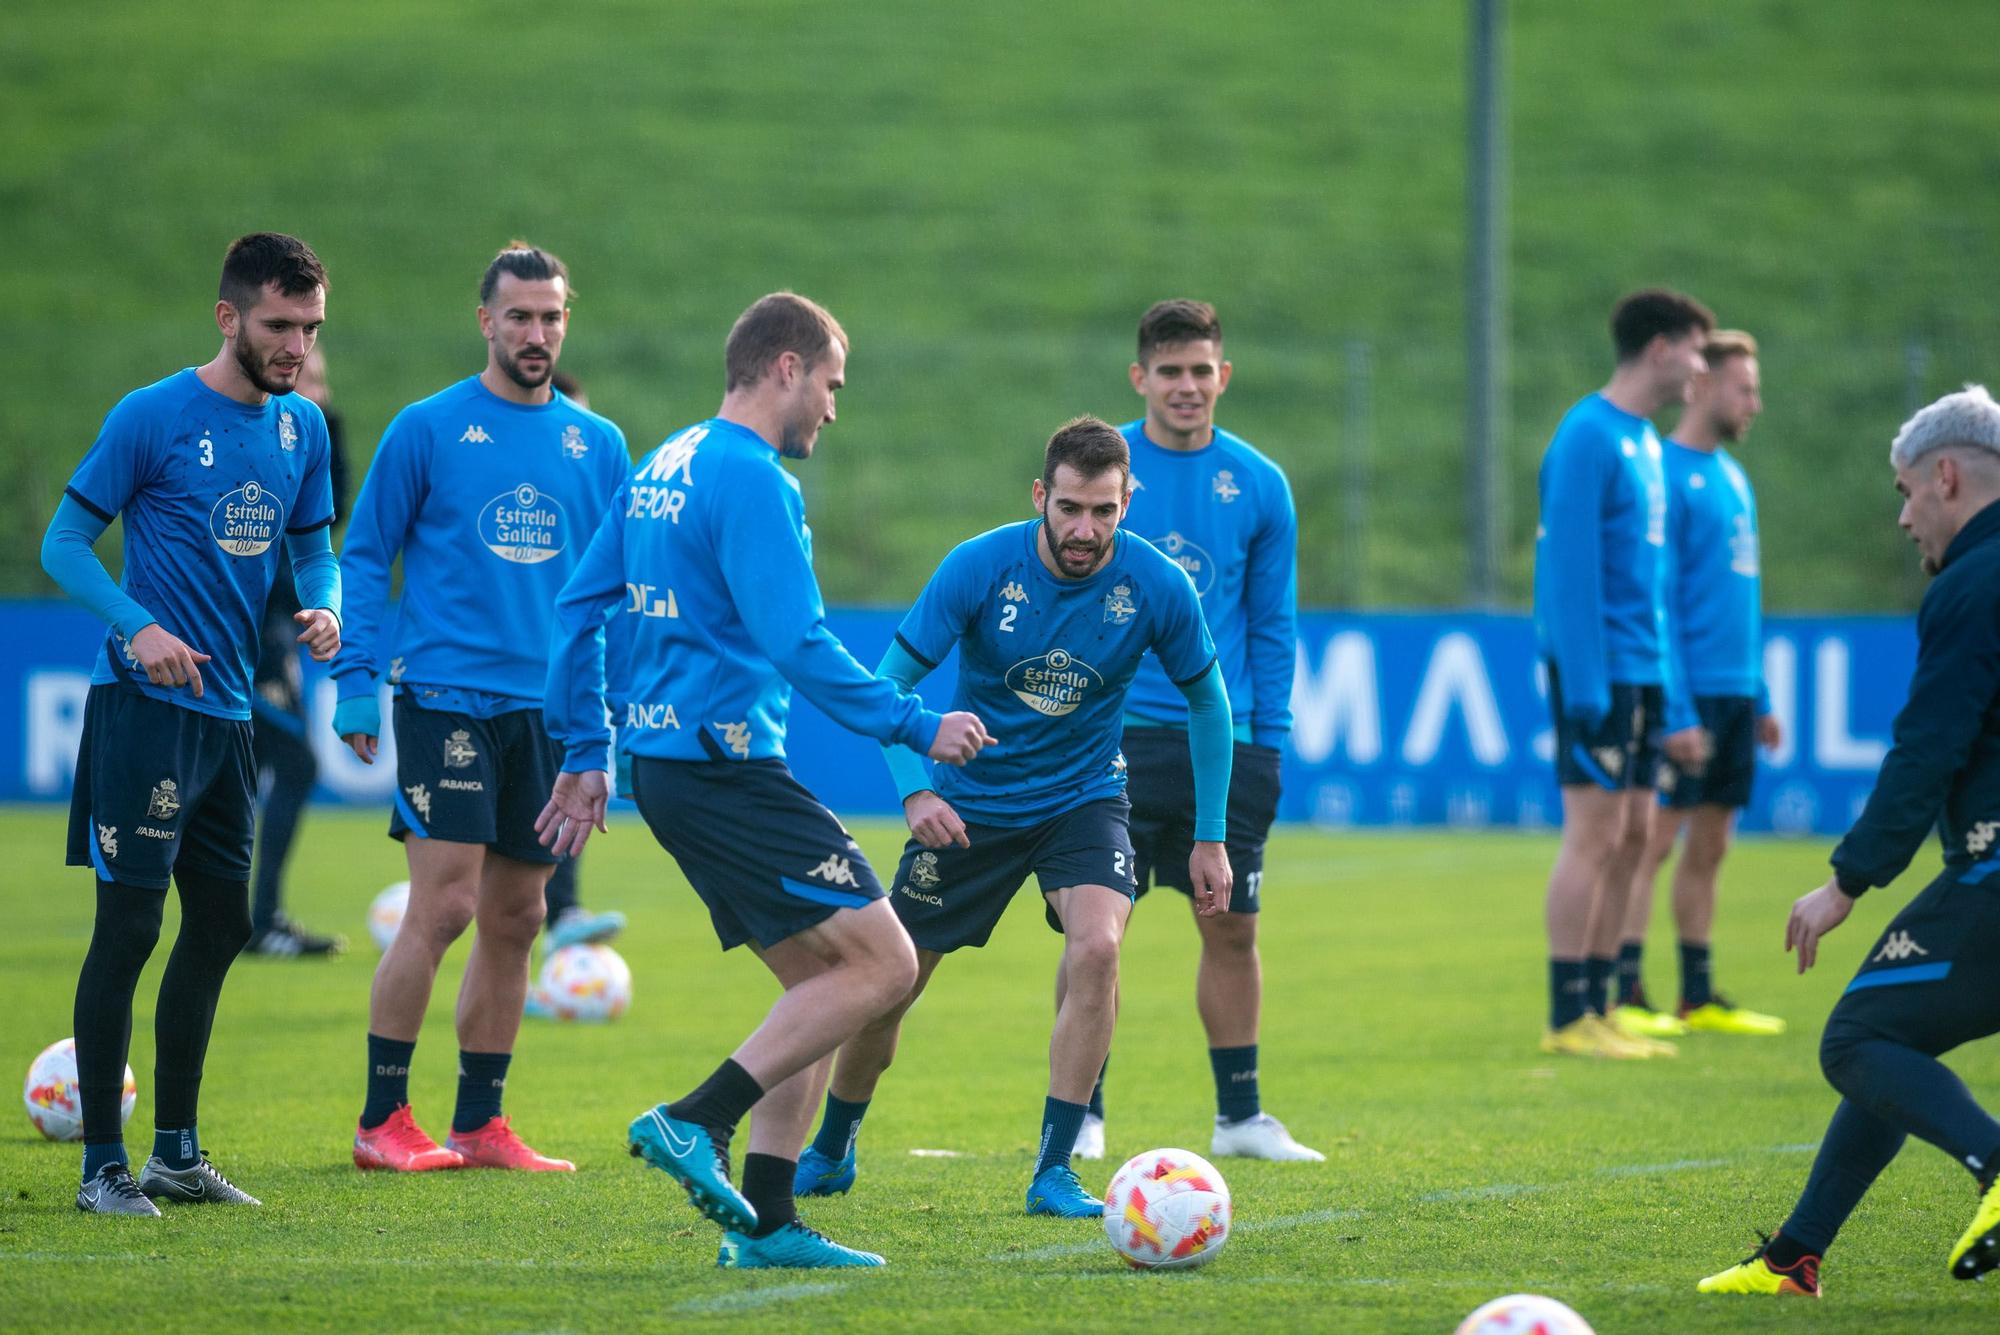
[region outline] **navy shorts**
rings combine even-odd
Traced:
[[[825,920],[841,908],[861,908],[885,894],[871,866],[839,821],[800,784],[781,760],[673,761],[635,755],[631,760],[633,796],[643,818],[707,907],[718,939],[725,950],[752,941],[767,949]]]
[[[1174,728],[1132,726],[1125,731],[1121,748],[1127,763],[1127,795],[1131,805],[1130,833],[1136,853],[1137,894],[1144,897],[1151,881],[1191,896],[1188,862],[1193,846],[1195,800],[1193,771],[1186,731]],[[1233,875],[1230,913],[1258,913],[1264,850],[1279,800],[1281,753],[1275,749],[1239,742],[1235,743],[1226,816],[1226,848]]]
[[[1833,1063],[1842,1047],[1873,1039],[1888,1039],[1936,1057],[1966,1042],[2000,1032],[2000,971],[1991,966],[2000,955],[2000,870],[1986,864],[1949,866],[1894,917],[1868,951],[1863,964],[1830,1014],[1822,1036],[1823,1063]]]
[[[1549,701],[1555,723],[1555,761],[1559,785],[1589,784],[1611,791],[1654,788],[1660,763],[1665,712],[1661,686],[1613,682],[1610,686],[1611,707],[1594,729],[1585,729],[1578,720],[1565,716],[1557,668],[1552,660],[1547,662]]]
[[[541,709],[519,709],[483,719],[455,712],[423,709],[400,692],[394,702],[392,715],[397,747],[397,791],[388,833],[399,840],[409,836],[488,846],[498,853],[523,862],[550,865],[560,860],[541,844],[533,826],[549,798],[560,769],[561,749],[547,734]]]
[[[71,804],[66,864],[93,867],[100,879],[164,892],[175,869],[183,869],[242,883],[250,880],[256,784],[252,723],[202,713],[148,696],[132,685],[115,683],[92,685],[87,696]]]
[[[986,944],[1010,901],[1032,872],[1044,895],[1079,885],[1102,885],[1134,897],[1134,855],[1128,829],[1130,804],[1121,796],[1087,802],[1033,825],[1003,827],[966,822],[970,848],[927,849],[914,839],[908,841],[893,882],[892,905],[917,947],[942,953]],[[1051,904],[1046,906],[1047,921],[1054,930],[1063,930]]]
[[[1656,785],[1666,805],[1678,811],[1706,804],[1742,809],[1749,805],[1756,768],[1756,702],[1752,697],[1708,696],[1695,698],[1701,725],[1712,737],[1712,756],[1701,772],[1688,771],[1661,755]]]

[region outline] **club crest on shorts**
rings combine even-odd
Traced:
[[[461,769],[469,766],[477,759],[478,753],[471,743],[469,732],[461,728],[451,733],[443,742],[443,758],[446,768]]]
[[[910,872],[911,883],[928,890],[937,888],[941,880],[937,867],[937,857],[935,853],[927,850],[919,854],[912,864]]]
[[[170,777],[163,779],[152,788],[147,818],[154,820],[171,821],[182,807],[175,781]]]
[[[1137,610],[1133,600],[1131,585],[1120,582],[1105,596],[1103,620],[1107,623],[1121,626],[1130,623]]]

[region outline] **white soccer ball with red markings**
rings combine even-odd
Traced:
[[[1456,1329],[1456,1335],[1594,1335],[1592,1327],[1575,1311],[1560,1301],[1540,1295],[1514,1294],[1495,1299],[1481,1306],[1464,1319]]]
[[[43,1136],[53,1141],[78,1141],[84,1136],[74,1039],[66,1038],[42,1050],[30,1066],[24,1086],[23,1097],[30,1121]],[[136,1102],[136,1082],[129,1064],[125,1069],[121,1107],[121,1126],[130,1118]]]
[[[535,987],[536,997],[556,1019],[587,1022],[605,1022],[621,1016],[629,1007],[632,994],[631,972],[625,962],[611,947],[601,944],[576,944],[556,950],[545,961]]]
[[[398,933],[406,912],[409,893],[409,881],[400,881],[387,886],[373,900],[369,908],[367,922],[369,934],[379,949],[386,952]]]
[[[1220,1173],[1206,1160],[1187,1150],[1167,1148],[1148,1151],[1129,1160],[1114,1174],[1105,1195],[1104,1226],[1113,1246],[1136,1269],[1189,1269],[1208,1263],[1224,1247],[1231,1226],[1232,1208],[1230,1192]]]

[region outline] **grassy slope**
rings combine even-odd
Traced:
[[[1437,1332],[1485,1298],[1519,1288],[1562,1295],[1608,1332],[1791,1329],[1806,1313],[1776,1304],[1696,1301],[1693,1278],[1738,1258],[1790,1205],[1832,1101],[1813,1060],[1820,1018],[1901,892],[1869,897],[1814,975],[1795,981],[1774,946],[1784,903],[1821,873],[1817,846],[1753,842],[1732,861],[1720,928],[1722,978],[1745,998],[1791,1015],[1795,1032],[1775,1042],[1690,1041],[1681,1060],[1634,1068],[1547,1061],[1532,1050],[1541,1002],[1540,888],[1552,845],[1534,838],[1283,835],[1269,869],[1264,1089],[1271,1107],[1332,1158],[1324,1168],[1229,1162],[1241,1231],[1210,1270],[1176,1279],[1123,1272],[1094,1228],[1018,1216],[1042,1091],[1053,946],[1031,903],[1015,908],[989,950],[952,961],[918,1011],[865,1130],[860,1194],[809,1207],[811,1221],[892,1256],[883,1275],[735,1276],[713,1269],[714,1231],[621,1150],[623,1123],[649,1102],[692,1084],[771,996],[746,958],[718,956],[690,894],[636,825],[621,824],[590,855],[586,898],[633,914],[623,949],[637,977],[635,1010],[611,1028],[527,1029],[508,1108],[538,1145],[579,1161],[578,1177],[383,1180],[347,1166],[372,949],[333,964],[244,962],[232,977],[210,1056],[204,1139],[266,1209],[180,1213],[156,1226],[85,1219],[70,1209],[76,1150],[40,1143],[18,1115],[0,1123],[0,1305],[24,1328],[252,1326],[543,1330],[748,1325],[861,1331],[893,1327],[1104,1329],[1104,1322]],[[1988,1329],[1992,1294],[1946,1279],[1941,1260],[1972,1204],[1963,1172],[1914,1144],[1877,1186],[1832,1257],[1815,1331]],[[1151,902],[1134,922],[1110,1093],[1112,1155],[1175,1142],[1202,1148],[1211,1092],[1191,1003],[1192,937],[1174,903]],[[88,931],[84,877],[54,870],[55,815],[0,812],[0,840],[29,871],[8,881],[0,974],[9,980],[1,1051],[15,1070],[68,1027],[69,994]],[[399,857],[371,817],[314,815],[299,851],[294,907],[306,921],[359,931],[367,897],[399,873]],[[427,1124],[449,1116],[453,956],[418,1055],[412,1093]],[[134,1149],[151,1114],[149,1031],[157,959],[140,991]],[[1994,1089],[2000,1060],[1983,1044],[1953,1059],[1977,1091]],[[893,830],[860,831],[880,866],[894,853]],[[1670,955],[1659,952],[1653,985],[1672,986]],[[954,1148],[959,1159],[911,1158],[910,1148]]]
[[[1038,440],[1073,411],[1129,412],[1121,372],[1136,311],[1165,292],[1205,293],[1223,306],[1239,371],[1227,419],[1290,467],[1305,515],[1302,591],[1313,602],[1354,590],[1371,603],[1449,603],[1460,596],[1462,5],[1230,7],[1170,3],[809,6],[437,6],[365,1],[273,15],[235,0],[185,9],[27,0],[0,46],[0,207],[8,221],[0,350],[21,392],[0,399],[0,589],[37,589],[34,543],[67,471],[118,393],[209,354],[205,294],[222,242],[253,225],[295,229],[318,244],[336,275],[328,337],[337,394],[363,454],[396,407],[477,366],[470,294],[479,265],[508,234],[535,236],[569,256],[582,294],[568,360],[640,447],[713,406],[721,332],[750,296],[789,283],[829,301],[857,340],[843,420],[809,474],[823,573],[836,598],[904,599],[952,539],[1019,513]],[[1518,6],[1513,26],[1514,368],[1510,590],[1525,595],[1539,449],[1566,403],[1602,378],[1602,315],[1619,291],[1650,280],[1684,284],[1766,337],[1770,409],[1748,452],[1763,487],[1773,603],[1822,607],[1899,605],[1914,587],[1885,503],[1880,449],[1904,408],[1903,340],[1919,334],[1935,349],[1923,390],[1988,372],[2000,335],[1979,283],[2000,262],[2000,115],[1989,95],[2000,10],[1975,0],[1888,9],[1864,0],[1719,2],[1660,10]],[[1370,340],[1376,365],[1362,569],[1342,568],[1344,343]]]

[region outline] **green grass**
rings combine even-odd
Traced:
[[[1824,873],[1820,845],[1751,841],[1732,856],[1718,930],[1722,980],[1745,1000],[1790,1016],[1794,1030],[1779,1040],[1690,1039],[1680,1060],[1632,1066],[1548,1060],[1534,1052],[1543,1001],[1540,901],[1551,841],[1509,836],[1281,834],[1268,867],[1263,1085],[1268,1105],[1331,1158],[1322,1166],[1227,1162],[1239,1232],[1209,1269],[1181,1277],[1127,1273],[1092,1224],[1028,1219],[1019,1214],[1044,1087],[1053,941],[1030,897],[1008,914],[991,948],[950,961],[908,1023],[903,1051],[867,1119],[858,1192],[807,1207],[812,1223],[892,1258],[883,1274],[742,1276],[714,1269],[716,1234],[663,1179],[623,1153],[623,1126],[640,1108],[692,1085],[767,1006],[774,990],[747,956],[720,956],[692,894],[635,822],[594,844],[583,877],[587,901],[631,913],[622,948],[636,975],[634,1010],[614,1026],[524,1029],[507,1106],[537,1146],[579,1162],[574,1179],[470,1173],[404,1180],[355,1172],[347,1145],[361,1093],[367,986],[374,955],[361,929],[366,901],[402,867],[374,816],[314,813],[298,849],[293,908],[304,920],[363,938],[357,953],[334,963],[243,961],[231,976],[208,1063],[203,1139],[265,1208],[175,1210],[162,1222],[86,1219],[72,1209],[77,1149],[41,1143],[21,1116],[0,1120],[0,1305],[20,1328],[623,1329],[738,1325],[801,1330],[1115,1328],[1443,1331],[1483,1299],[1522,1288],[1562,1296],[1607,1332],[1990,1330],[1994,1295],[1947,1279],[1942,1260],[1973,1204],[1964,1172],[1914,1142],[1877,1185],[1830,1257],[1823,1305],[1696,1299],[1693,1279],[1737,1259],[1789,1209],[1833,1101],[1814,1060],[1822,1016],[1903,891],[1868,896],[1813,975],[1795,980],[1777,946],[1785,904]],[[1159,1144],[1204,1146],[1212,1093],[1192,1002],[1193,934],[1172,897],[1143,904],[1131,930],[1109,1095],[1113,1160]],[[70,1032],[69,1001],[90,925],[88,877],[56,868],[57,814],[0,812],[0,840],[16,857],[4,899],[5,1057],[20,1071],[40,1046]],[[415,1106],[433,1128],[448,1118],[452,1084],[450,1002],[462,949],[448,962],[412,1076]],[[149,1031],[161,951],[143,983],[135,1023],[140,1099],[128,1139],[141,1154],[151,1109]],[[1983,1044],[1953,1059],[1976,1091],[1994,1089],[2000,1060]],[[858,832],[879,866],[894,856],[897,832],[877,823]],[[1670,950],[1651,967],[1655,989],[1672,987]],[[959,1159],[912,1157],[912,1148],[954,1149]]]
[[[954,540],[1022,513],[1040,441],[1074,412],[1132,413],[1123,374],[1137,313],[1162,294],[1205,294],[1222,308],[1237,372],[1223,416],[1290,469],[1302,512],[1301,593],[1308,602],[1447,605],[1462,598],[1464,4],[1218,6],[1182,1],[690,5],[348,2],[273,15],[241,0],[187,6],[19,0],[0,49],[1,290],[0,357],[22,391],[0,403],[0,592],[43,589],[34,547],[70,470],[118,395],[214,351],[207,306],[222,245],[251,227],[292,228],[318,245],[334,273],[325,348],[361,460],[396,409],[479,367],[474,280],[500,242],[523,233],[567,255],[580,293],[566,361],[640,449],[714,408],[726,325],[758,293],[789,284],[829,302],[855,337],[841,417],[806,476],[823,578],[834,599],[906,600]],[[1507,596],[1527,599],[1537,460],[1562,410],[1606,373],[1605,314],[1619,293],[1652,281],[1685,286],[1764,339],[1768,410],[1744,453],[1761,492],[1772,605],[1808,609],[1904,606],[1917,582],[1893,521],[1883,455],[1907,400],[1994,373],[2000,318],[1979,294],[2000,263],[2000,9],[1985,0],[1707,0],[1678,6],[1513,6]],[[1373,347],[1372,426],[1356,440],[1346,417],[1349,342]],[[1346,561],[1350,477],[1359,477],[1364,528]]]

